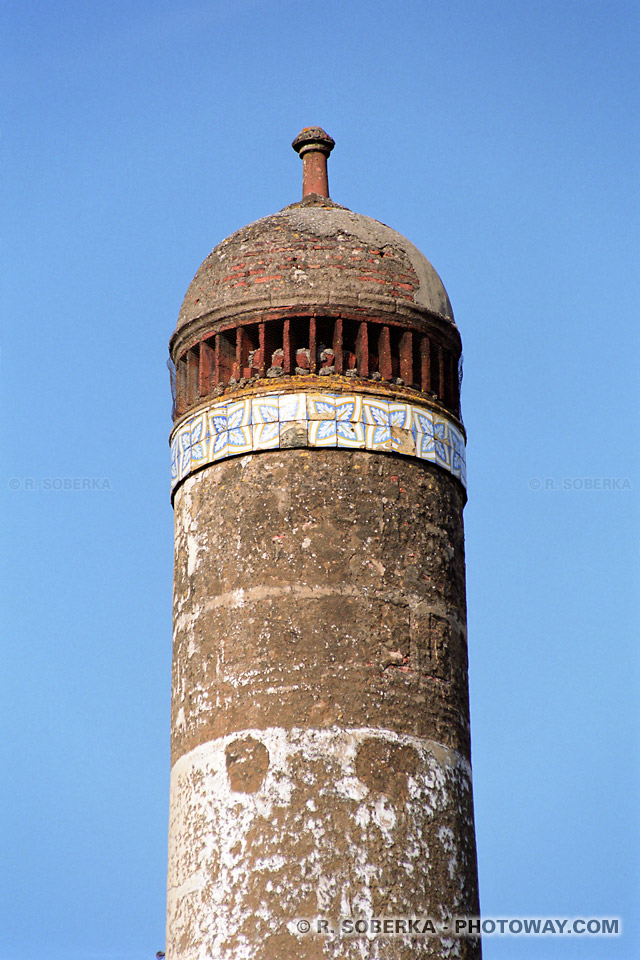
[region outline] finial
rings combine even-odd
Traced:
[[[336,142],[320,127],[309,127],[303,129],[292,142],[292,148],[303,158],[303,198],[312,193],[329,199],[327,159]]]

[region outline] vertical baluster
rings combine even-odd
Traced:
[[[366,321],[362,321],[359,325],[356,343],[356,353],[358,372],[360,377],[367,378],[369,375],[369,354],[368,331],[368,325]]]
[[[202,341],[200,346],[199,383],[199,396],[204,397],[208,396],[211,390],[211,380],[215,359],[215,355],[208,341]]]
[[[389,326],[383,325],[379,335],[378,344],[379,370],[383,380],[390,381],[393,377]]]

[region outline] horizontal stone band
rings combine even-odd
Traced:
[[[313,393],[264,394],[264,396],[214,402],[181,422],[171,435],[171,482],[172,492],[184,478],[201,467],[230,457],[269,450],[302,447],[362,449],[374,452],[391,452],[432,462],[456,476],[466,488],[465,439],[456,425],[440,413],[421,405],[356,394]]]

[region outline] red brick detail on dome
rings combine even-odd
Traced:
[[[408,259],[390,246],[382,249],[373,247],[345,245],[345,250],[333,241],[292,238],[292,243],[276,244],[267,240],[255,242],[251,249],[243,249],[245,259],[229,268],[227,273],[216,277],[209,274],[199,288],[189,290],[189,307],[196,310],[200,301],[214,299],[224,301],[231,292],[235,301],[250,300],[256,297],[258,287],[268,283],[272,295],[290,289],[292,279],[298,278],[302,287],[305,283],[314,281],[314,273],[319,272],[322,276],[342,274],[352,288],[352,297],[357,298],[359,293],[369,294],[374,287],[387,298],[412,303],[420,282]]]
[[[452,336],[457,336],[451,305],[441,280],[427,259],[405,238],[389,227],[370,218],[355,214],[331,201],[314,196],[243,228],[220,243],[203,262],[187,290],[172,343],[173,356],[195,340],[199,340],[220,321],[276,309],[288,309],[296,305],[332,306],[336,317],[345,309],[360,308],[363,314],[433,318],[451,327]]]

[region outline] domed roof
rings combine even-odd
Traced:
[[[266,312],[325,309],[410,317],[427,313],[453,324],[453,311],[442,281],[428,260],[410,241],[391,228],[367,216],[357,214],[329,199],[325,160],[334,143],[320,128],[305,128],[292,145],[301,155],[305,164],[303,200],[240,229],[216,246],[200,267],[188,289],[181,308],[175,336],[189,326],[200,327],[199,321],[213,322]],[[322,190],[325,196],[308,190]]]

